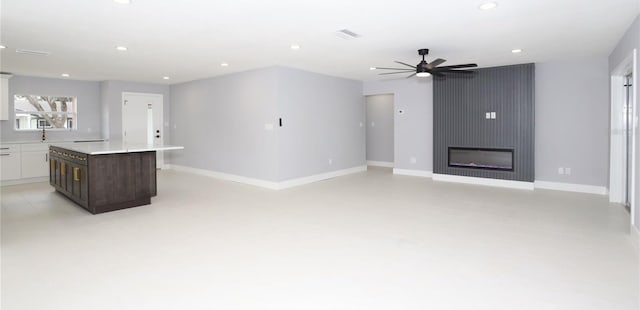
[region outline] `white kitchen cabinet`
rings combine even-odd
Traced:
[[[20,145],[16,144],[7,144],[3,145],[0,145],[0,180],[15,180],[21,178],[21,160]]]
[[[49,175],[49,166],[48,151],[49,145],[45,143],[34,143],[32,144],[23,144],[21,147],[21,178],[26,178],[45,177]]]
[[[9,97],[8,82],[12,75],[8,74],[0,73],[0,120],[9,120]]]

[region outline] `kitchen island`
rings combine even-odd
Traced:
[[[133,144],[128,144],[121,142],[90,142],[88,143],[72,143],[54,144],[49,147],[50,183],[56,190],[93,214],[150,204],[152,196],[156,196],[157,192],[156,181],[156,151],[163,151],[184,149],[180,146]]]

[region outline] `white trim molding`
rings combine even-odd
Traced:
[[[198,175],[219,179],[223,180],[236,182],[270,189],[278,189],[278,183],[276,182],[252,178],[231,174],[221,172],[190,167],[172,164],[170,169],[182,172],[192,173]]]
[[[5,186],[18,185],[32,183],[45,182],[49,182],[49,176],[45,176],[47,177],[40,177],[28,178],[20,179],[8,180],[4,180],[0,182],[0,186]]]
[[[392,162],[374,161],[367,161],[367,166],[371,166],[384,167],[392,168],[394,167],[394,163]]]
[[[340,170],[299,178],[278,182],[258,179],[235,175],[226,173],[172,164],[169,167],[174,170],[184,172],[230,181],[256,186],[274,190],[279,190],[307,184],[319,181],[346,175],[366,171],[367,167],[366,165]]]
[[[640,231],[634,225],[630,225],[630,235],[631,241],[636,251],[640,252]]]
[[[574,192],[593,194],[602,195],[607,195],[608,191],[606,187],[580,184],[564,183],[555,182],[541,181],[536,180],[534,183],[535,188],[544,189]]]
[[[402,175],[411,176],[422,177],[431,178],[433,174],[432,171],[417,170],[399,169],[394,168],[393,170],[393,174],[396,175]]]
[[[282,181],[278,183],[278,189],[284,189],[307,184],[346,175],[355,173],[364,172],[367,170],[367,166],[363,165],[341,170],[333,171],[325,173],[299,178]]]
[[[529,190],[534,190],[534,182],[529,182],[517,181],[497,179],[462,176],[441,174],[433,174],[433,180],[435,181],[452,182],[468,184],[507,188]]]

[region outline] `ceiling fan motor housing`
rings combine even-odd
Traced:
[[[419,49],[418,51],[419,55],[423,56],[428,55],[429,51],[429,49]]]

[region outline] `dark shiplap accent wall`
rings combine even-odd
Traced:
[[[534,178],[534,110],[535,68],[533,63],[519,65],[479,69],[477,73],[471,77],[454,77],[434,80],[434,173],[533,182]],[[503,148],[514,149],[514,171],[496,171],[447,167],[448,146],[455,147]],[[485,112],[497,112],[497,119],[485,119]]]

